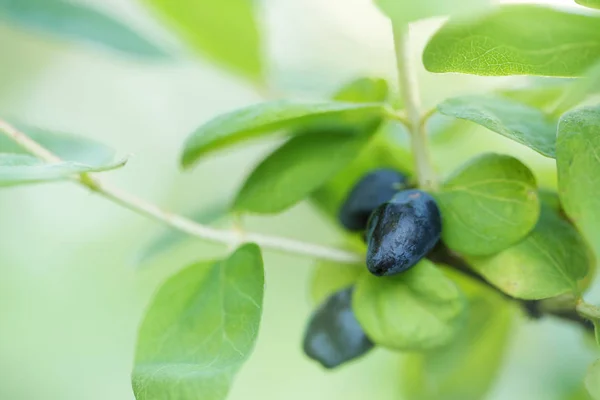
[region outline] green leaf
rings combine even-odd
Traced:
[[[582,301],[577,304],[576,309],[577,312],[592,323],[594,327],[596,343],[600,346],[600,308]]]
[[[366,77],[357,79],[343,86],[331,99],[342,102],[359,103],[375,103],[384,102],[387,100],[389,93],[389,87],[386,80],[378,78],[370,78]]]
[[[175,229],[171,229],[165,231],[148,242],[141,250],[137,256],[137,264],[143,264],[163,254],[168,252],[183,242],[191,238],[188,234]],[[217,203],[208,206],[190,216],[191,220],[204,225],[213,225],[226,218],[229,210],[229,206],[227,201],[222,200]]]
[[[311,291],[310,296],[314,304],[318,305],[335,292],[355,284],[361,275],[365,272],[366,268],[364,264],[358,264],[354,265],[342,264],[330,261],[320,261],[316,264],[311,281],[310,288]]]
[[[426,69],[432,72],[455,72],[494,76],[519,75],[580,76],[600,58],[600,16],[577,14],[534,5],[506,5],[498,8],[484,16],[474,19],[451,18],[432,38],[425,48],[423,59]]]
[[[101,166],[92,166],[69,161],[57,163],[45,163],[34,157],[20,154],[0,153],[0,187],[47,182],[68,179],[79,174],[86,173],[107,171],[121,167],[126,164],[124,160]]]
[[[325,184],[311,195],[311,199],[316,206],[328,216],[337,222],[338,212],[342,204],[353,187],[364,175],[375,169],[387,167],[396,169],[400,171],[408,171],[412,168],[410,152],[395,144],[391,139],[377,133],[363,149],[357,157],[348,165]]]
[[[557,159],[559,192],[563,206],[567,214],[582,233],[597,254],[600,254],[600,188],[598,180],[600,176],[600,106],[576,109],[566,114],[559,121],[557,144]]]
[[[189,167],[205,154],[232,145],[284,129],[302,127],[303,131],[294,132],[298,134],[309,130],[307,126],[337,125],[347,119],[359,118],[365,120],[382,115],[384,108],[382,104],[369,103],[359,104],[340,102],[329,102],[313,103],[289,101],[277,101],[250,106],[218,117],[203,125],[193,132],[186,142],[181,161],[182,166]]]
[[[594,9],[600,9],[600,0],[575,0],[577,4],[581,5],[582,6]]]
[[[587,272],[593,263],[593,259],[583,240],[579,235],[576,229],[548,206],[542,203],[542,211],[538,222],[535,228],[525,239],[513,246],[495,255],[487,257],[467,257],[474,269],[488,281],[512,297],[529,300],[535,300],[547,298],[573,292],[579,292],[578,281],[586,277]]]
[[[184,40],[192,50],[237,73],[253,80],[260,81],[263,77],[262,45],[260,32],[255,16],[255,3],[250,0],[230,0],[224,1],[202,0],[144,0],[144,2]]]
[[[99,11],[71,1],[61,0],[0,0],[0,22],[4,21],[17,26],[74,40],[102,45],[107,48],[138,56],[163,58],[167,56],[165,52],[124,24]]]
[[[595,400],[600,400],[600,360],[598,360],[592,364],[588,370],[585,380],[585,385],[591,397]]]
[[[404,24],[422,19],[436,16],[453,15],[459,13],[471,12],[483,8],[489,4],[489,0],[423,0],[413,1],[391,0],[375,0],[375,2],[385,14],[389,16],[395,23]]]
[[[115,153],[113,149],[99,142],[84,137],[54,132],[27,125],[16,121],[10,120],[11,125],[17,128],[26,135],[64,160],[71,161],[94,166],[100,166],[112,163],[115,157]],[[0,153],[31,154],[5,135],[0,135]]]
[[[438,105],[439,112],[445,115],[471,121],[503,136],[525,145],[543,155],[551,158],[555,158],[556,124],[540,110],[515,101],[496,96],[464,96],[449,99]]]
[[[226,259],[215,262],[202,262],[191,266],[171,277],[160,289],[152,301],[139,331],[132,381],[133,389],[137,400],[188,399],[224,400],[236,373],[252,351],[257,337],[262,309],[264,280],[263,265],[260,250],[255,244],[247,244],[238,249]]]
[[[553,111],[553,115],[559,116],[568,110],[579,104],[591,95],[596,94],[600,91],[600,57],[598,61],[588,69],[582,78],[578,79],[569,86],[560,100],[551,111]]]
[[[463,324],[466,308],[464,296],[456,285],[429,261],[423,260],[409,271],[395,276],[382,278],[367,274],[363,275],[357,284],[353,299],[353,308],[358,320],[370,339],[380,346],[402,351],[424,351],[444,345],[452,340]]]
[[[475,255],[489,255],[504,249],[524,238],[535,226],[539,213],[539,200],[537,195],[535,178],[529,169],[517,159],[510,156],[495,154],[485,154],[472,160],[457,171],[444,183],[439,193],[435,194],[442,216],[443,240],[451,249],[461,253]]]
[[[356,158],[369,139],[367,135],[350,134],[343,130],[333,130],[319,131],[294,137],[276,150],[259,164],[246,180],[236,199],[233,207],[237,211],[260,213],[276,213],[281,212],[307,197],[313,192],[324,184],[343,168]]]
[[[400,386],[406,400],[477,400],[484,399],[496,380],[503,362],[510,336],[513,310],[503,298],[483,287],[466,281],[461,285],[467,294],[469,302],[469,313],[467,321],[450,344],[434,351],[423,353],[411,353],[404,359]]]
[[[530,106],[536,108],[544,110],[554,105],[577,80],[576,78],[559,78],[537,77],[530,77],[525,84],[514,87],[508,87],[496,91],[497,94],[510,99]]]

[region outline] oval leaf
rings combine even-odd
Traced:
[[[387,100],[389,93],[389,87],[387,81],[383,79],[364,77],[355,80],[343,86],[332,98],[337,101],[356,103],[362,103],[383,102]]]
[[[580,76],[600,58],[600,16],[578,14],[532,5],[509,5],[500,7],[494,11],[477,19],[465,20],[460,18],[452,19],[441,28],[432,38],[424,50],[423,61],[426,69],[432,72],[456,72],[483,75],[503,76],[512,75]]]
[[[324,302],[329,296],[338,291],[355,284],[358,279],[366,270],[365,265],[361,264],[352,265],[335,263],[330,261],[321,261],[316,264],[311,281],[310,288],[310,295],[313,304],[318,305]]]
[[[295,137],[291,139],[261,162],[248,178],[237,196],[233,207],[237,211],[260,213],[276,213],[281,212],[307,197],[331,178],[355,158],[368,141],[368,136],[348,134],[345,130],[316,132]]]
[[[465,311],[465,299],[457,286],[430,262],[423,260],[409,271],[392,277],[379,278],[367,273],[358,281],[353,299],[353,308],[358,320],[370,339],[379,345],[401,351],[424,351],[444,345],[453,339],[464,321]]]
[[[488,4],[490,0],[424,0],[412,1],[390,0],[375,0],[375,2],[385,14],[389,16],[396,24],[404,24],[422,19],[436,16],[453,15],[458,13],[471,12],[482,8]]]
[[[215,262],[201,262],[185,269],[169,279],[160,289],[152,301],[139,331],[132,385],[137,400],[185,399],[224,400],[235,375],[253,349],[257,336],[262,309],[264,279],[262,258],[259,248],[253,244],[247,244],[236,250],[229,258]]]
[[[276,101],[255,105],[220,116],[208,122],[199,128],[187,139],[181,161],[182,166],[189,167],[205,154],[216,150],[283,129],[303,127],[307,124],[335,123],[346,118],[356,117],[368,119],[379,116],[383,113],[383,105],[371,103],[360,104],[341,102],[312,103],[288,101]]]
[[[466,323],[450,344],[434,351],[425,353],[413,353],[404,358],[400,387],[406,400],[479,400],[484,399],[496,380],[503,362],[510,335],[513,310],[505,299],[479,285],[463,280],[461,285],[467,294],[469,301],[469,315]]]
[[[600,400],[600,360],[598,360],[592,364],[588,370],[585,380],[585,384],[586,388],[592,399],[596,400]]]
[[[239,74],[251,79],[259,81],[263,78],[262,48],[260,33],[255,16],[254,2],[250,0],[229,0],[225,1],[203,0],[142,0],[163,20],[181,36],[192,50]]]
[[[445,115],[471,121],[501,135],[520,143],[547,157],[555,158],[556,124],[540,110],[515,101],[496,96],[464,96],[449,99],[438,105],[439,112]]]
[[[17,185],[38,183],[68,179],[83,173],[100,172],[115,169],[125,165],[125,160],[101,166],[92,166],[68,161],[57,163],[45,163],[34,157],[18,154],[0,153],[0,187]]]
[[[471,161],[460,169],[444,183],[440,192],[435,195],[442,214],[443,240],[451,249],[464,254],[481,255],[489,255],[504,249],[524,238],[534,227],[538,218],[540,205],[536,190],[535,178],[529,169],[518,160],[510,156],[494,154],[485,154]]]
[[[10,120],[11,124],[32,139],[62,159],[68,161],[72,161],[88,165],[99,166],[112,163],[115,157],[115,153],[113,149],[99,142],[83,137],[55,132],[43,129]],[[30,154],[24,149],[8,137],[4,135],[0,135],[0,153],[26,154]]]
[[[600,255],[600,186],[597,181],[600,176],[600,107],[588,107],[574,110],[564,115],[559,122],[557,145],[557,157],[559,192],[564,209],[574,223],[586,238],[596,253]]]
[[[577,4],[581,5],[582,6],[594,9],[600,9],[600,0],[575,0]]]
[[[167,56],[165,52],[132,30],[124,24],[99,11],[70,1],[60,0],[0,0],[0,19],[18,26],[71,39],[98,44],[111,49],[139,56],[150,57],[158,57],[162,58]]]
[[[512,297],[529,300],[543,299],[571,292],[578,292],[578,281],[584,278],[593,262],[591,255],[584,242],[574,227],[564,220],[553,210],[548,206],[542,204],[542,211],[538,222],[535,228],[524,240],[494,256],[486,257],[467,257],[474,269],[488,281]]]

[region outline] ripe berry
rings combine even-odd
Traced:
[[[367,266],[370,272],[377,276],[394,275],[407,270],[416,264],[431,251],[440,239],[442,229],[440,212],[434,199],[431,195],[419,190],[406,190],[395,195],[392,199],[378,207],[372,214],[368,222],[367,231],[367,241],[368,245],[367,258]]]
[[[371,172],[365,176],[356,184],[347,197],[339,212],[339,219],[342,225],[347,229],[351,231],[361,231],[365,229],[370,215],[376,207],[389,200],[400,190],[404,188],[407,182],[407,178],[401,173],[392,169],[378,169]]]
[[[351,305],[353,286],[337,292],[330,296],[312,315],[305,333],[303,345],[304,352],[312,359],[316,360],[326,368],[334,368],[344,363],[360,356],[372,349],[374,345],[366,335],[355,316]]]

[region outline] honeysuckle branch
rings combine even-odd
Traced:
[[[407,116],[408,128],[411,134],[411,141],[412,151],[415,162],[415,170],[420,188],[436,191],[438,185],[436,176],[431,159],[428,143],[428,138],[422,122],[422,111],[417,79],[413,70],[410,55],[410,38],[408,26],[393,23],[392,27],[397,63],[398,81]]]
[[[364,255],[358,253],[282,237],[249,232],[240,233],[239,229],[227,230],[218,229],[203,225],[172,212],[165,210],[158,206],[116,187],[94,175],[82,174],[73,178],[74,181],[96,193],[116,203],[137,213],[195,237],[208,241],[228,245],[235,245],[243,241],[252,242],[271,250],[314,258],[349,264],[364,262]],[[48,163],[60,163],[62,159],[7,122],[0,119],[0,131],[11,139],[31,154]]]

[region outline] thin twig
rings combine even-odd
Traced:
[[[172,227],[180,231],[207,241],[229,245],[239,243],[240,237],[238,232],[231,230],[222,230],[203,225],[172,212],[163,209],[106,182],[91,174],[84,174],[74,177],[75,181],[102,196],[135,212]],[[350,264],[364,262],[364,255],[339,249],[286,238],[248,232],[244,234],[243,240],[256,243],[261,246],[272,250],[342,263]],[[0,119],[0,131],[9,137],[23,148],[40,159],[49,163],[55,163],[62,162],[61,158],[51,152],[7,122]]]

